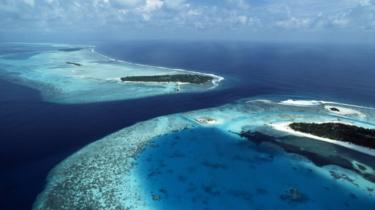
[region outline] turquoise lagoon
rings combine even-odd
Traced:
[[[375,129],[375,109],[371,108],[331,102],[306,100],[302,101],[279,99],[257,99],[251,98],[218,107],[159,117],[133,125],[88,145],[59,164],[49,174],[46,187],[34,204],[34,209],[228,209],[333,209],[353,209],[370,210],[375,209],[375,150],[355,150],[349,144],[345,147],[293,134],[276,129],[274,125],[287,122],[327,122],[338,121]],[[240,131],[251,131],[254,135],[249,138],[241,138]],[[347,112],[335,113],[326,108],[331,106],[338,107]]]
[[[2,43],[0,46],[2,49],[0,56],[0,66],[2,77],[7,78],[12,81],[39,90],[44,100],[51,102],[68,104],[110,101],[139,98],[174,93],[202,91],[215,88],[223,78],[215,75],[209,74],[215,78],[212,83],[199,85],[195,84],[167,83],[144,83],[122,82],[120,78],[127,76],[147,76],[173,74],[204,74],[197,72],[137,64],[114,59],[106,56],[95,51],[95,47],[91,46],[41,43],[37,44],[21,43]]]

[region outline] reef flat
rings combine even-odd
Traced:
[[[192,92],[207,91],[217,87],[223,78],[216,75],[179,69],[175,69],[144,65],[131,63],[110,58],[97,52],[93,46],[58,45],[50,44],[29,44],[13,43],[13,44],[1,44],[9,50],[0,56],[0,65],[2,77],[11,81],[39,90],[44,100],[52,102],[68,104],[110,101],[139,98],[167,94],[174,94],[184,92]],[[124,82],[126,81],[139,81],[137,82]]]
[[[332,143],[294,134],[276,129],[274,125],[291,122],[302,123],[320,122],[325,123],[338,122],[366,129],[375,129],[375,109],[371,108],[323,101],[286,103],[282,100],[273,99],[248,99],[217,107],[155,118],[121,130],[85,147],[62,162],[50,172],[45,189],[38,197],[34,205],[34,209],[109,209],[279,209],[359,209],[372,209],[375,205],[375,156],[362,151]],[[326,106],[340,107],[356,111],[361,114],[338,115],[327,109]]]

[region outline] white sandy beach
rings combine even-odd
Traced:
[[[319,105],[323,102],[319,101],[313,100],[297,100],[289,99],[287,100],[281,101],[278,103],[282,105],[299,106],[314,106]]]

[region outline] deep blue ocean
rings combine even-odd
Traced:
[[[303,98],[328,100],[375,107],[375,46],[351,45],[283,43],[211,42],[193,42],[137,41],[121,43],[94,43],[97,51],[111,57],[137,63],[213,73],[224,76],[225,80],[219,89],[207,92],[159,96],[140,99],[86,104],[66,105],[43,102],[39,92],[24,86],[18,85],[0,77],[0,209],[29,209],[37,196],[43,189],[48,171],[58,163],[74,152],[93,141],[137,122],[163,115],[222,105],[241,98],[268,95],[276,95],[288,98]],[[0,54],[4,49],[0,49]]]

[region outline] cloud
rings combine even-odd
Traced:
[[[311,20],[308,18],[300,18],[293,17],[283,20],[276,21],[275,25],[285,29],[298,29],[311,27]]]
[[[146,10],[144,11],[151,12],[158,9],[162,8],[164,4],[164,1],[158,0],[146,0],[146,4],[144,8]]]
[[[186,0],[164,0],[164,3],[167,8],[172,9],[181,9],[187,6],[188,6],[186,2]]]
[[[10,33],[14,31],[55,31],[74,31],[78,33],[82,31],[90,31],[94,32],[102,30],[132,31],[153,30],[156,34],[165,31],[173,31],[182,35],[187,31],[205,31],[211,33],[230,34],[232,30],[244,33],[250,33],[254,31],[263,31],[269,33],[282,29],[291,33],[318,31],[324,32],[338,30],[356,31],[360,33],[370,33],[375,31],[375,0],[286,0],[235,0],[213,1],[188,0],[58,0],[0,0],[0,33],[5,32]]]
[[[105,0],[102,2],[107,3],[112,3],[114,5],[126,6],[130,7],[138,5],[141,1],[139,0]]]
[[[35,3],[34,0],[23,0],[25,4],[30,5],[28,6],[34,7]]]
[[[249,2],[248,2],[244,0],[226,0],[226,2],[230,5],[232,5],[240,9],[244,9],[245,10],[250,8],[251,7]]]

